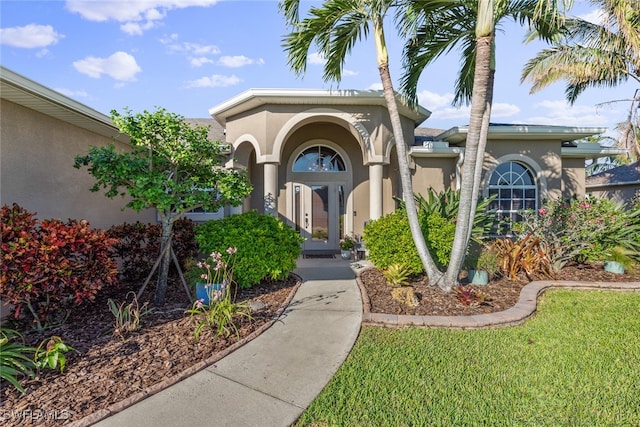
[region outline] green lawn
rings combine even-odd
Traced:
[[[364,327],[351,354],[332,380],[299,420],[299,425],[335,426],[640,426],[640,292],[613,292],[554,290],[539,298],[539,312],[522,326],[470,331],[408,328],[404,329]]]

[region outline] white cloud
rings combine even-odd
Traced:
[[[214,61],[206,57],[192,57],[194,58],[190,58],[190,64],[194,67],[200,67],[205,64],[208,63],[214,63]]]
[[[191,7],[207,7],[216,4],[219,0],[106,0],[98,1],[76,0],[67,0],[66,7],[69,11],[80,14],[84,18],[90,21],[103,22],[114,21],[122,23],[121,30],[129,34],[138,35],[144,31],[159,25],[169,10]]]
[[[5,28],[0,29],[0,43],[6,45],[21,48],[40,48],[56,44],[60,40],[65,36],[57,33],[51,25],[44,25],[30,24],[25,26]]]
[[[318,52],[315,52],[309,55],[308,54],[307,60],[309,64],[316,65],[324,65],[326,61]]]
[[[369,86],[370,87],[365,88],[365,90],[383,90],[383,87],[381,82],[377,82],[379,83],[374,83]]]
[[[603,10],[599,8],[594,10],[593,10],[586,14],[582,15],[578,15],[579,18],[586,21],[594,24],[601,25],[604,21],[605,15]]]
[[[241,79],[234,75],[229,76],[221,75],[215,75],[210,76],[206,76],[196,80],[188,81],[186,84],[186,88],[211,87],[226,87],[235,85],[241,82]]]
[[[85,91],[75,91],[70,89],[64,88],[55,88],[54,90],[66,96],[74,98],[86,98],[90,95]]]
[[[539,115],[530,117],[526,119],[527,123],[547,125],[570,126],[607,126],[608,120],[606,116],[598,112],[597,108],[593,106],[577,105],[572,106],[564,100],[546,100],[534,105],[534,110],[540,113]]]
[[[417,94],[419,104],[431,111],[445,107],[450,106],[455,96],[451,93],[439,94],[426,90],[423,90]]]
[[[218,65],[220,65],[231,68],[237,68],[242,67],[247,65],[258,64],[263,64],[265,60],[261,59],[255,60],[242,55],[237,56],[222,56],[217,62]]]
[[[90,57],[80,60],[74,62],[73,65],[80,73],[85,74],[93,78],[99,78],[104,74],[109,76],[118,81],[134,81],[137,73],[142,71],[136,62],[135,58],[131,55],[127,53],[119,51],[106,58]]]
[[[345,77],[351,77],[359,75],[359,73],[355,71],[346,69],[345,68],[342,72],[342,75]]]

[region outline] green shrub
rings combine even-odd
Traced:
[[[247,288],[259,283],[263,278],[284,279],[296,266],[296,260],[301,254],[302,237],[294,230],[275,217],[268,215],[259,214],[255,211],[230,216],[219,220],[213,220],[196,226],[196,238],[201,252],[207,254],[215,251],[223,252],[229,247],[237,247],[237,255],[234,276],[235,280],[240,287]]]
[[[417,274],[423,272],[423,267],[413,240],[405,210],[399,209],[392,213],[370,222],[365,228],[363,237],[366,243],[371,262],[379,268],[385,270],[393,264],[400,264],[405,266],[411,274]],[[428,248],[438,267],[443,268],[449,263],[455,231],[455,224],[444,218],[436,211],[427,216],[421,210],[420,215],[420,224]]]
[[[368,252],[368,258],[376,267],[382,270],[386,270],[390,265],[397,264],[404,265],[413,274],[417,274],[423,272],[423,267],[421,262],[410,231],[408,220],[406,213],[403,209],[399,209],[394,212],[386,215],[376,220],[369,222],[365,228],[363,236]]]
[[[0,379],[7,381],[22,393],[26,392],[19,381],[19,377],[23,376],[30,377],[34,377],[34,371],[35,365],[31,358],[35,349],[25,345],[22,335],[18,332],[12,329],[0,327]]]

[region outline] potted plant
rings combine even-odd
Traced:
[[[355,245],[355,241],[350,236],[346,235],[345,236],[340,242],[341,256],[341,258],[346,260],[351,258],[351,252],[353,249]]]
[[[187,274],[191,282],[195,284],[195,288],[196,300],[201,300],[202,304],[207,305],[214,301],[216,301],[224,288],[231,285],[235,255],[238,249],[230,247],[223,253],[216,251],[212,252],[206,259],[199,261],[191,261]]]
[[[471,284],[478,285],[487,285],[492,277],[494,276],[499,269],[499,262],[497,252],[485,245],[481,250],[474,263],[475,269],[469,269],[469,280]]]
[[[604,253],[605,255],[604,270],[610,272],[617,274],[622,274],[633,267],[634,263],[632,256],[635,252],[620,246],[617,246],[606,249]]]

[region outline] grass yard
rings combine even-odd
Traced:
[[[523,325],[516,327],[467,331],[416,328],[396,329],[365,327],[349,357],[325,389],[300,418],[298,425],[327,426],[634,426],[640,426],[640,292],[619,292],[555,290],[545,293],[539,300],[538,313]]]

